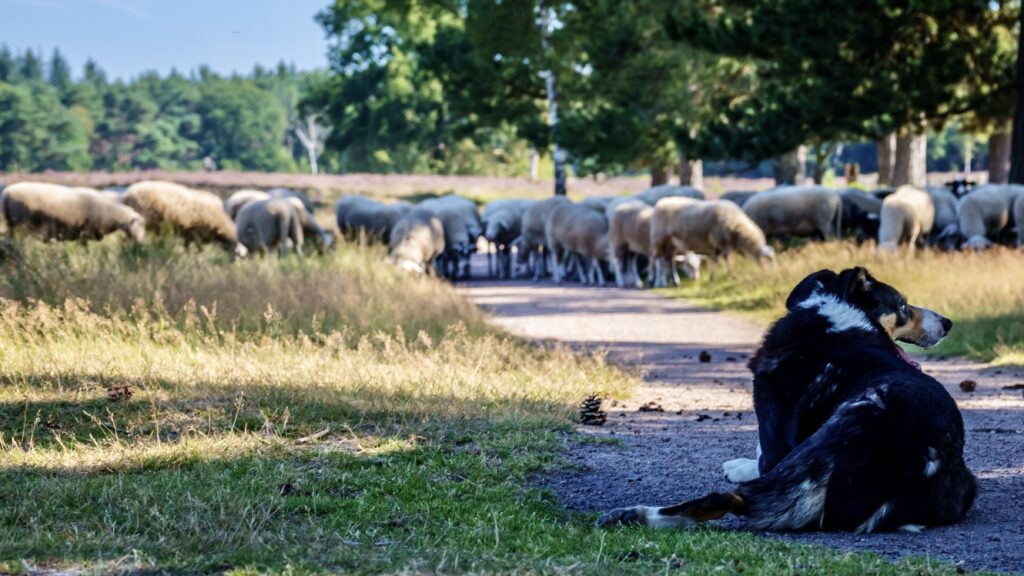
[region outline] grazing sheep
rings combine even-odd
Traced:
[[[935,211],[935,217],[930,238],[930,243],[944,250],[952,250],[958,247],[961,239],[959,230],[957,210],[957,198],[948,187],[929,186],[925,188],[931,198]]]
[[[759,192],[753,191],[730,191],[722,194],[718,199],[730,201],[741,207],[752,197]]]
[[[443,276],[453,279],[469,277],[470,255],[476,251],[476,242],[482,231],[478,212],[474,203],[461,197],[453,196],[438,197],[420,202],[417,207],[433,212],[442,222],[445,236],[445,250],[438,262]]]
[[[909,251],[913,251],[919,241],[931,232],[935,219],[935,208],[931,197],[925,190],[912,186],[901,186],[892,194],[886,197],[882,204],[878,241],[878,250],[895,250],[900,243],[907,242]]]
[[[277,248],[280,256],[283,256],[293,248],[301,258],[304,236],[299,214],[306,212],[302,204],[298,203],[298,208],[290,201],[281,198],[261,200],[247,203],[238,211],[236,220],[238,243],[246,249],[238,252],[244,254],[250,252],[263,254],[270,249]]]
[[[391,232],[390,251],[389,262],[411,272],[433,274],[435,259],[445,251],[445,232],[440,219],[430,210],[417,207],[411,210],[397,222]]]
[[[673,262],[675,253],[681,250],[709,255],[712,262],[710,275],[713,279],[719,259],[724,257],[729,271],[731,272],[731,255],[735,250],[753,259],[761,266],[764,260],[773,261],[775,256],[774,250],[768,246],[763,232],[751,218],[736,204],[727,200],[681,202],[677,199],[665,199],[656,204],[652,227],[652,241],[656,271],[656,283],[662,286],[666,283],[664,264]]]
[[[224,201],[224,210],[234,222],[237,218],[237,214],[244,206],[250,203],[269,199],[270,195],[264,191],[244,189],[233,192],[228,199]]]
[[[629,279],[638,287],[642,287],[643,283],[638,270],[638,261],[640,256],[648,257],[651,253],[651,223],[655,208],[641,201],[635,200],[617,203],[609,208],[609,258],[618,286],[623,287]],[[649,266],[649,279],[652,275],[653,266]]]
[[[77,239],[81,240],[98,239],[120,230],[137,242],[142,242],[145,234],[145,220],[139,213],[127,206],[106,199],[98,191],[82,188],[72,188],[51,184],[35,182],[20,182],[6,187],[0,195],[0,207],[10,232],[21,225],[41,231],[46,239]]]
[[[117,203],[123,203],[124,193],[127,188],[125,187],[117,187],[113,188],[106,188],[98,192],[98,194],[107,200]]]
[[[662,198],[673,197],[685,197],[700,200],[705,200],[705,195],[701,191],[689,186],[680,186],[665,184],[652,187],[635,195],[634,198],[653,206]]]
[[[335,242],[335,237],[333,233],[323,229],[316,220],[313,213],[307,210],[305,205],[298,196],[284,196],[279,199],[291,204],[296,211],[296,216],[302,229],[306,239],[311,239],[316,242],[318,252],[322,254],[326,251],[334,248]]]
[[[788,235],[803,236],[819,234],[826,240],[838,237],[842,229],[842,200],[836,192],[819,186],[790,186],[762,192],[752,197],[744,204],[743,209],[750,218],[769,236],[783,236]]]
[[[591,196],[583,199],[577,204],[601,213],[605,213],[611,203],[623,197],[611,196]]]
[[[483,236],[491,244],[495,246],[498,261],[496,268],[492,261],[490,252],[488,252],[488,262],[491,275],[496,275],[501,278],[509,278],[511,274],[511,249],[513,241],[521,234],[521,226],[524,212],[535,202],[533,200],[519,199],[496,200],[485,206],[482,216]]]
[[[318,204],[323,205],[310,199],[308,195],[304,193],[285,188],[278,187],[268,190],[267,193],[270,198],[294,198],[299,200],[303,205],[305,210],[310,213],[313,213]]]
[[[336,220],[339,231],[348,238],[356,238],[362,233],[372,239],[378,239],[386,243],[390,243],[390,234],[395,224],[412,209],[412,204],[402,201],[389,204],[382,203],[363,196],[353,195],[340,198],[335,205]]]
[[[1016,199],[1013,206],[1013,217],[1017,230],[1016,247],[1024,247],[1024,194],[1019,194]]]
[[[846,188],[838,192],[842,202],[842,220],[844,236],[851,236],[860,243],[878,237],[880,215],[882,207],[882,200],[862,190],[855,188]]]
[[[159,229],[163,226],[167,226],[185,238],[185,243],[215,241],[230,249],[234,249],[237,243],[236,229],[234,223],[224,211],[221,199],[212,193],[187,188],[178,184],[162,181],[143,181],[129,186],[124,197],[124,203],[139,212],[145,218],[148,229]]]
[[[961,235],[966,239],[960,247],[967,249],[985,249],[992,245],[992,240],[997,238],[1010,225],[1011,213],[1015,200],[1024,193],[1024,185],[999,185],[991,184],[976,188],[958,201],[959,228]]]
[[[560,283],[565,273],[569,258],[577,255],[589,268],[585,274],[582,265],[577,268],[580,282],[590,284],[596,281],[602,287],[605,281],[600,262],[608,256],[608,222],[603,213],[599,213],[590,208],[569,202],[556,205],[550,212],[545,223],[545,245],[550,249],[553,266],[552,276],[555,283]]]
[[[545,226],[548,216],[553,209],[559,205],[571,203],[569,199],[564,196],[555,196],[531,204],[523,214],[520,236],[513,243],[520,258],[526,260],[533,271],[533,280],[538,281],[542,274],[546,273],[546,267],[547,253],[542,254],[541,249],[545,247],[546,237],[546,230]]]

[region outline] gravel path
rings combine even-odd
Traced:
[[[495,323],[527,339],[555,340],[581,347],[605,350],[612,361],[643,374],[644,384],[631,399],[609,406],[609,423],[602,428],[580,427],[581,433],[622,439],[618,444],[588,442],[570,446],[569,458],[579,467],[549,481],[566,507],[591,512],[632,504],[669,504],[727,487],[720,466],[726,459],[753,456],[757,438],[751,398],[751,377],[744,364],[762,337],[763,327],[742,318],[714,312],[642,291],[519,282],[472,282],[459,289],[491,314]],[[922,362],[925,370],[945,384],[963,412],[967,434],[967,461],[980,480],[980,495],[964,523],[950,527],[930,529],[921,534],[852,535],[838,532],[775,536],[847,550],[873,551],[889,557],[926,556],[951,561],[971,570],[1024,571],[1024,398],[1020,389],[1008,390],[1003,387],[1024,383],[1024,368],[995,368],[960,360]],[[961,392],[959,383],[967,378],[977,382],[976,393]],[[640,406],[654,402],[656,411],[640,411]],[[736,528],[741,524],[733,518],[722,525]],[[711,357],[702,363],[702,351]]]

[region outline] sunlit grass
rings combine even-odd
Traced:
[[[837,271],[855,265],[864,266],[877,278],[896,287],[914,304],[934,309],[951,318],[956,323],[949,337],[939,346],[928,352],[940,355],[962,355],[981,360],[1007,362],[1019,361],[1024,352],[1024,252],[999,248],[980,253],[919,250],[914,254],[879,254],[870,243],[860,247],[850,243],[809,243],[798,248],[780,252],[775,266],[760,269],[752,261],[736,258],[732,275],[722,272],[714,281],[686,282],[682,287],[664,290],[667,295],[682,297],[719,309],[740,310],[766,322],[783,315],[785,300],[792,288],[805,276],[820,269],[829,268]]]

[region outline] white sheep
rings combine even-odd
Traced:
[[[432,212],[442,221],[445,237],[445,250],[438,262],[444,276],[451,279],[468,277],[470,268],[470,255],[476,251],[477,238],[483,233],[479,215],[473,202],[454,195],[425,200],[416,206]]]
[[[410,211],[397,222],[391,232],[389,263],[411,272],[433,274],[434,270],[434,260],[445,250],[444,229],[440,220],[432,211],[416,207]]]
[[[145,219],[148,229],[159,229],[165,226],[184,237],[187,243],[197,242],[216,241],[228,248],[235,248],[237,242],[236,229],[234,223],[223,210],[223,203],[219,197],[209,192],[190,189],[178,184],[162,181],[142,181],[130,186],[124,194],[124,203],[139,212]]]
[[[504,278],[511,277],[511,252],[512,244],[520,234],[523,216],[525,212],[535,201],[526,199],[507,199],[491,202],[485,206],[482,215],[483,235],[486,240],[495,247],[498,262],[496,268],[492,262],[490,250],[488,254],[488,261],[491,274]]]
[[[99,239],[109,234],[120,230],[137,242],[142,242],[145,234],[145,222],[144,217],[128,206],[108,200],[96,190],[81,188],[74,188],[39,182],[20,182],[6,187],[0,195],[0,206],[10,232],[21,225],[41,231],[46,239]]]
[[[1019,194],[1014,202],[1013,209],[1014,220],[1017,231],[1017,236],[1016,243],[1017,247],[1024,247],[1024,194]]]
[[[299,214],[306,212],[302,204],[298,202],[298,207],[287,199],[266,199],[247,203],[237,213],[236,220],[238,243],[246,249],[238,251],[242,254],[253,252],[264,253],[270,249],[277,248],[281,257],[293,249],[301,258],[304,236]]]
[[[605,213],[610,204],[623,197],[617,196],[590,196],[582,199],[578,204],[601,213]]]
[[[564,196],[554,196],[537,202],[529,206],[523,215],[520,236],[512,242],[517,251],[518,257],[525,260],[533,271],[533,280],[537,281],[546,271],[546,267],[548,254],[545,246],[546,240],[546,224],[548,216],[555,207],[572,202]],[[541,253],[542,248],[545,252]]]
[[[744,212],[769,236],[781,236],[788,235],[803,236],[819,234],[826,240],[839,237],[842,229],[842,201],[838,193],[820,186],[790,186],[761,192],[751,197],[743,206]]]
[[[992,239],[996,238],[1010,223],[1011,211],[1017,198],[1024,194],[1024,185],[1003,185],[989,184],[974,189],[958,201],[958,213],[960,234],[966,239],[961,247],[967,249],[985,249],[992,245]]]
[[[657,285],[663,286],[666,282],[666,265],[674,260],[676,252],[691,252],[708,255],[712,262],[710,275],[713,279],[719,259],[724,258],[728,269],[731,273],[731,255],[735,251],[754,259],[760,266],[765,261],[774,261],[775,251],[767,244],[763,230],[735,203],[727,200],[682,202],[678,199],[665,199],[656,204],[652,222],[652,245],[656,269],[655,273]]]
[[[583,260],[577,270],[581,282],[589,284],[596,282],[603,287],[605,280],[600,261],[608,257],[608,222],[604,215],[584,206],[569,202],[556,205],[549,213],[545,225],[545,244],[550,250],[553,268],[552,276],[555,283],[560,283],[565,274],[568,261],[572,256]],[[588,270],[584,274],[583,264],[588,265]]]
[[[647,258],[651,253],[651,225],[655,208],[636,199],[619,203],[608,208],[609,234],[609,260],[616,279],[616,284],[621,287],[629,280],[638,287],[642,287],[643,283],[638,270],[638,261],[640,254]],[[649,279],[653,280],[653,264],[649,268]]]
[[[336,220],[339,231],[344,235],[350,238],[355,238],[363,233],[371,239],[378,239],[386,243],[390,243],[390,235],[394,225],[411,210],[413,205],[408,202],[400,201],[388,205],[363,196],[352,195],[340,198],[335,205]]]
[[[896,191],[883,200],[881,209],[878,242],[878,250],[895,250],[900,243],[907,242],[909,251],[913,251],[919,239],[922,239],[931,232],[935,219],[935,208],[931,195],[923,189],[908,185],[899,187]]]
[[[698,189],[688,186],[681,186],[665,184],[649,188],[633,196],[634,198],[653,206],[661,199],[671,197],[683,197],[701,200],[705,200],[705,195]]]
[[[224,201],[224,210],[232,220],[236,220],[238,212],[246,205],[250,203],[266,200],[270,198],[269,194],[260,190],[242,189],[231,194],[228,199]]]

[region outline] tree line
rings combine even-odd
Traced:
[[[48,58],[32,50],[16,53],[0,45],[0,171],[163,169],[167,170],[226,169],[265,171],[296,171],[310,168],[309,146],[316,146],[316,137],[304,144],[303,138],[316,131],[315,115],[304,113],[299,103],[324,72],[301,72],[283,63],[272,69],[257,66],[249,75],[220,76],[205,66],[188,75],[174,71],[164,76],[148,71],[128,81],[110,80],[98,64],[89,59],[77,79],[59,49]]]
[[[331,39],[330,74],[303,102],[321,112],[333,129],[327,147],[347,158],[347,165],[380,172],[445,166],[471,142],[480,149],[517,140],[555,158],[555,176],[561,174],[560,160],[567,159],[583,175],[649,168],[656,182],[675,172],[683,183],[696,182],[703,161],[753,165],[772,161],[778,181],[796,180],[800,166],[811,165],[819,181],[840,143],[871,142],[882,184],[923,183],[928,131],[942,135],[937,151],[946,148],[951,124],[957,127],[953,140],[965,134],[987,146],[992,180],[1005,182],[1009,171],[1021,2],[1001,0],[886,0],[827,3],[810,0],[549,0],[337,0],[317,17]]]

